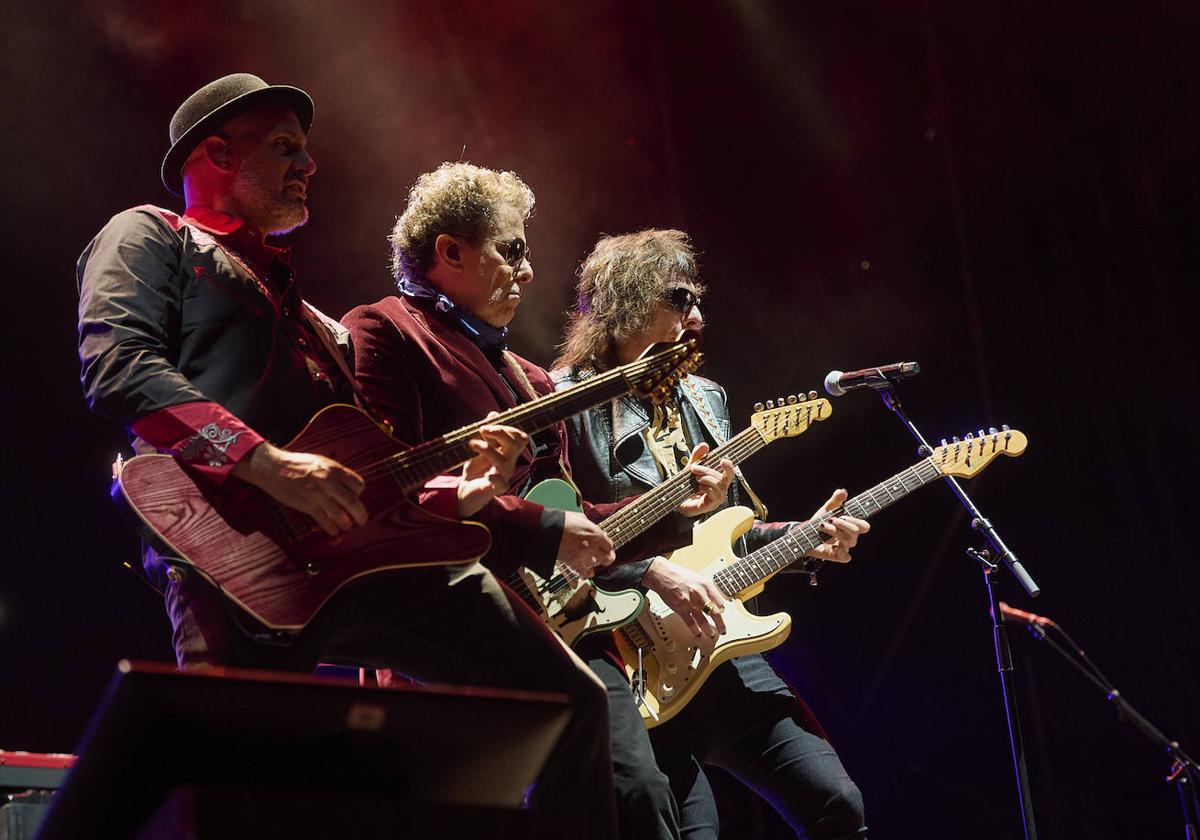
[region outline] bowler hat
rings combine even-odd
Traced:
[[[312,123],[314,107],[311,97],[299,88],[280,85],[269,85],[258,76],[246,73],[237,73],[222,77],[204,86],[187,98],[175,113],[170,122],[169,135],[172,144],[163,161],[161,175],[164,186],[177,195],[183,196],[182,168],[199,141],[233,118],[253,108],[268,104],[284,104],[293,109],[303,129],[307,133]]]

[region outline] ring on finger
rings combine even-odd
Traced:
[[[721,611],[719,606],[713,602],[709,602],[703,605],[703,612],[710,616],[718,613]]]

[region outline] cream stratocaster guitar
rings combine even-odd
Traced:
[[[412,447],[398,442],[356,407],[335,404],[320,411],[285,449],[323,454],[358,472],[367,482],[361,497],[370,517],[367,523],[332,539],[307,516],[284,506],[257,488],[233,478],[218,486],[169,454],[135,456],[121,467],[111,495],[131,515],[143,536],[161,551],[196,568],[228,597],[268,627],[281,630],[301,628],[338,589],[361,576],[389,569],[468,562],[483,556],[490,546],[490,534],[482,524],[436,517],[409,502],[406,495],[437,475],[462,464],[474,455],[468,444],[483,424],[507,424],[532,434],[574,414],[633,391],[660,400],[678,378],[698,366],[703,357],[693,339],[651,346],[638,360],[581,383]]]
[[[724,617],[726,632],[717,638],[697,637],[658,595],[651,592],[637,621],[614,632],[632,682],[638,685],[642,696],[642,715],[650,728],[671,719],[686,706],[716,666],[736,656],[769,650],[781,644],[790,633],[791,620],[787,612],[761,617],[747,611],[743,602],[761,592],[766,581],[800,559],[825,539],[812,521],[794,528],[786,535],[742,558],[732,552],[732,544],[753,525],[753,512],[742,506],[723,510],[695,528],[692,545],[675,551],[668,559],[710,577],[727,599]],[[942,476],[973,477],[1000,455],[1019,456],[1028,444],[1024,433],[1004,428],[937,448],[932,455],[852,499],[826,517],[847,514],[865,519]],[[636,671],[640,651],[643,673]]]
[[[600,588],[561,563],[556,565],[552,575],[548,580],[521,566],[505,580],[571,647],[590,634],[619,627],[633,620],[644,606],[644,596],[636,589],[609,592]],[[814,422],[826,419],[832,414],[828,400],[816,398],[816,391],[779,400],[779,405],[755,411],[749,427],[708,454],[700,463],[714,467],[725,457],[736,465],[775,440],[801,435]],[[685,471],[674,475],[600,523],[616,548],[622,547],[674,510],[695,491],[690,473]],[[575,487],[560,479],[548,479],[532,488],[526,498],[552,508],[580,511],[582,507]]]

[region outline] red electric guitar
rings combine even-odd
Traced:
[[[301,629],[336,591],[358,577],[385,570],[468,562],[483,557],[490,545],[490,534],[482,524],[437,517],[412,504],[406,496],[435,476],[468,461],[474,454],[467,444],[484,424],[506,424],[532,434],[572,415],[633,391],[652,399],[664,397],[677,378],[699,366],[702,358],[695,339],[653,345],[637,360],[576,385],[413,447],[398,442],[356,407],[335,404],[320,411],[284,449],[322,454],[358,472],[367,482],[361,498],[370,516],[367,523],[332,539],[308,516],[284,506],[260,490],[233,477],[220,487],[169,454],[135,456],[122,466],[111,496],[132,515],[143,536],[165,554],[195,568],[237,604],[270,629]]]

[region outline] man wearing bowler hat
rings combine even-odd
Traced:
[[[223,77],[199,89],[180,106],[170,124],[171,145],[160,170],[165,187],[186,200],[183,214],[146,204],[116,214],[86,248],[78,261],[80,351],[84,392],[92,409],[128,427],[136,452],[168,452],[187,464],[202,483],[249,482],[288,507],[308,515],[331,536],[365,523],[362,476],[326,456],[281,449],[322,406],[358,399],[346,331],[301,300],[289,249],[269,244],[266,237],[291,230],[307,222],[306,193],[317,166],[306,146],[314,108],[308,93],[242,73]],[[600,838],[612,834],[612,788],[604,689],[554,640],[531,614],[513,606],[492,575],[476,563],[368,575],[338,591],[303,630],[288,634],[268,631],[229,601],[197,571],[147,547],[142,560],[148,577],[165,595],[177,659],[183,669],[220,665],[309,671],[319,660],[398,669],[419,679],[566,692],[573,701],[573,717],[537,788],[534,803],[569,803],[583,797],[596,806],[597,818],[571,828]],[[463,517],[478,513],[508,481],[526,437],[516,430],[492,424],[471,446],[477,454],[457,478],[434,480],[416,495],[421,506],[446,516]]]

